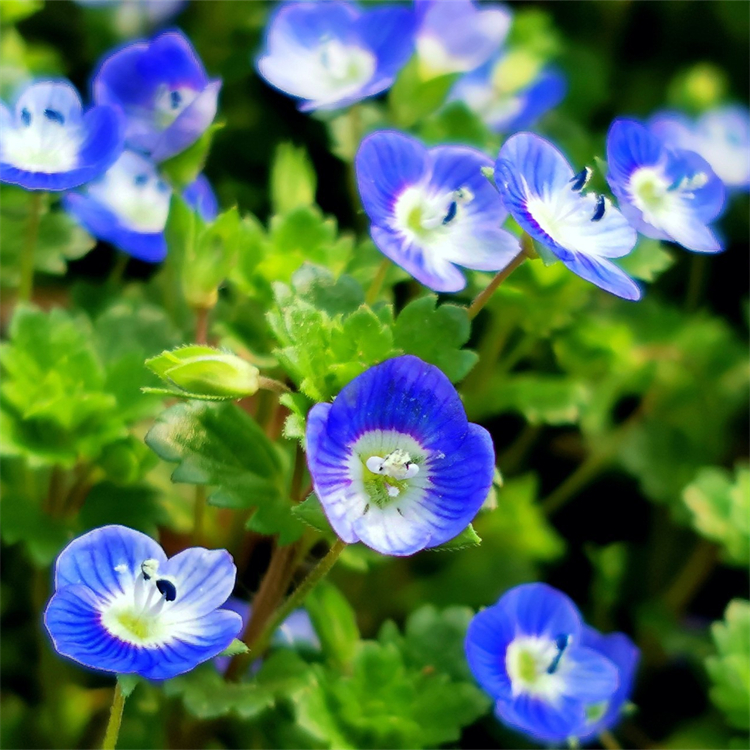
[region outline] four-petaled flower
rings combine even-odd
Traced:
[[[61,191],[76,187],[96,177],[107,169],[117,158],[123,147],[123,128],[121,117],[114,107],[106,106],[95,106],[84,112],[78,92],[67,80],[42,80],[32,82],[21,91],[12,112],[4,103],[0,103],[0,181],[19,185],[28,190]]]
[[[160,546],[146,535],[122,526],[112,525],[93,530],[74,540],[60,553],[55,566],[55,591],[45,611],[44,621],[56,650],[61,654],[91,668],[116,673],[136,673],[148,679],[163,680],[185,672],[221,653],[241,631],[242,619],[237,613],[220,608],[231,594],[235,581],[236,569],[231,557],[225,550],[187,549],[168,559]]]
[[[469,423],[459,396],[447,377],[436,367],[408,354],[377,365],[352,380],[331,403],[316,404],[309,413],[307,432],[308,464],[316,493],[336,534],[348,544],[360,541],[385,555],[410,555],[422,549],[437,546],[457,536],[474,518],[490,490],[494,468],[494,452],[491,439],[485,428]]]
[[[608,181],[623,213],[638,231],[650,238],[673,241],[690,250],[709,253],[722,251],[722,246],[708,224],[719,216],[723,208],[725,196],[724,186],[704,158],[693,152],[670,148],[658,137],[637,121],[619,118],[611,125],[607,139]]]
[[[380,251],[430,289],[440,292],[455,292],[464,288],[466,281],[456,265],[483,271],[499,271],[519,253],[519,241],[510,233],[500,228],[507,214],[497,193],[482,173],[482,168],[491,167],[492,161],[478,150],[462,146],[439,146],[428,150],[416,139],[394,131],[379,131],[364,139],[355,158],[357,181],[364,208],[371,220],[371,237]]]
[[[517,222],[528,234],[567,266],[573,272],[603,289],[626,299],[635,300],[640,299],[640,291],[635,282],[609,259],[627,255],[635,246],[637,234],[624,217],[605,197],[583,192],[590,173],[587,168],[576,175],[561,153],[549,142],[531,133],[520,133],[511,137],[501,148],[495,167],[495,180],[506,207]]]
[[[81,192],[67,193],[63,199],[64,208],[91,234],[110,243],[135,258],[148,262],[160,262],[166,257],[167,249],[164,231],[169,211],[172,190],[159,176],[152,161],[134,152],[126,149],[112,167],[100,178],[86,185]],[[215,218],[217,209],[215,196],[207,180],[201,175],[182,193],[185,199],[206,221]]]
[[[516,587],[505,593],[496,604],[479,612],[470,623],[466,638],[466,653],[470,668],[480,685],[496,702],[496,714],[505,723],[539,741],[556,744],[574,738],[586,738],[614,724],[631,687],[638,651],[624,635],[602,636],[584,624],[576,607],[567,596],[546,584],[532,583]]]
[[[673,112],[660,113],[649,120],[649,128],[669,147],[696,152],[705,159],[727,188],[746,191],[750,189],[750,110],[745,106],[729,104],[709,110],[693,121],[681,113]]]
[[[471,0],[453,0],[449,2],[442,0],[414,0],[418,24],[416,44],[421,69],[425,75],[432,76],[472,71],[487,61],[498,49],[506,37],[510,27],[511,13],[501,5],[480,7]]]
[[[415,18],[412,10],[400,7],[384,7],[362,10],[347,2],[324,2],[320,3],[284,3],[272,18],[267,28],[265,50],[257,62],[259,72],[271,85],[301,100],[299,110],[339,109],[388,89],[413,51]]]
[[[171,31],[162,34],[151,41],[140,41],[128,44],[106,57],[100,65],[92,84],[94,98],[97,103],[121,106],[126,116],[126,144],[131,148],[149,155],[159,163],[181,152],[195,142],[214,120],[221,81],[217,79],[209,80],[204,68],[189,40],[181,32]]]

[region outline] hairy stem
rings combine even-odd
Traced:
[[[18,292],[18,301],[27,302],[32,298],[34,275],[34,257],[39,231],[44,193],[40,191],[33,191],[30,198],[28,221],[26,231],[26,241],[24,245],[20,261],[20,278]]]
[[[118,681],[115,686],[112,707],[111,705],[110,715],[102,747],[103,750],[113,750],[116,746],[119,734],[124,706],[125,697]]]

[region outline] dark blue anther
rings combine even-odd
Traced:
[[[570,639],[570,635],[560,635],[555,639],[555,644],[559,652],[556,654],[547,670],[547,674],[554,674],[558,667],[563,654],[569,643]]]
[[[164,182],[164,181],[160,180],[156,183],[157,190],[162,193],[168,193],[170,190],[169,186]]]
[[[574,176],[570,181],[571,185],[571,190],[577,192],[581,191],[585,187],[589,180],[591,175],[591,169],[585,167],[581,171]]]
[[[172,109],[178,109],[182,101],[182,95],[177,91],[171,91],[170,96],[171,105]]]
[[[443,225],[450,223],[455,217],[457,213],[457,205],[458,205],[456,201],[452,201],[449,206],[448,211],[445,217],[442,222]]]
[[[169,602],[176,600],[176,588],[172,582],[166,579],[158,579],[156,582],[156,586],[159,592],[164,596],[166,601]]]
[[[31,114],[28,109],[24,107],[21,111],[21,118],[22,122],[25,126],[29,126],[31,123]]]
[[[134,179],[134,184],[137,186],[142,186],[146,184],[148,180],[148,175],[144,174],[137,174]]]
[[[605,211],[605,200],[604,196],[598,196],[595,210],[593,215],[591,221],[596,222],[600,221],[604,215]]]
[[[50,108],[44,109],[44,116],[49,120],[58,124],[63,125],[65,120],[61,112]]]

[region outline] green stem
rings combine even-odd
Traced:
[[[688,279],[685,300],[685,310],[691,312],[695,310],[699,304],[706,279],[708,267],[708,258],[702,254],[693,254],[690,260],[689,274]]]
[[[603,747],[607,750],[622,750],[621,746],[617,740],[611,732],[607,730],[602,730],[599,734],[599,738]]]
[[[104,740],[101,750],[114,750],[118,740],[121,723],[125,700],[125,697],[118,681],[115,686],[112,706]]]
[[[718,562],[719,546],[705,539],[700,539],[680,571],[669,586],[662,599],[667,607],[679,618],[687,606],[706,581]]]
[[[122,283],[127,266],[131,257],[121,251],[117,251],[114,264],[108,278],[108,283],[113,287],[119,287]]]
[[[279,394],[290,393],[293,391],[286,384],[280,381],[262,376],[259,376],[258,381],[259,389],[268,390]]]
[[[20,261],[20,279],[18,291],[18,300],[22,302],[29,302],[32,298],[34,275],[34,255],[39,231],[44,193],[39,191],[32,191],[30,200],[28,220],[26,234],[26,239]]]
[[[192,536],[193,544],[198,546],[202,537],[206,506],[206,489],[204,485],[197,485],[195,489],[195,495],[193,513],[193,529]]]
[[[593,480],[609,462],[609,452],[603,452],[590,456],[579,465],[576,470],[563,481],[541,504],[542,510],[549,515],[557,511]]]
[[[374,304],[379,294],[386,276],[392,262],[388,258],[384,258],[379,266],[373,279],[367,291],[365,298],[365,302],[370,306]]]

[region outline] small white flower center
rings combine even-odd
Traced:
[[[405,451],[401,449],[396,449],[390,453],[384,458],[377,456],[372,456],[366,460],[366,465],[369,470],[374,473],[390,477],[397,480],[411,479],[419,473],[419,466],[413,462],[409,454]]]
[[[161,129],[165,129],[171,125],[174,121],[197,97],[199,92],[189,87],[182,87],[172,88],[162,84],[157,90],[154,102],[154,108],[156,123]]]
[[[565,652],[569,638],[562,636],[555,640],[546,637],[528,636],[519,636],[510,643],[506,651],[505,666],[511,681],[512,692],[514,696],[525,694],[553,699],[562,692]]]
[[[394,207],[393,228],[402,233],[411,241],[418,240],[424,242],[442,235],[457,219],[464,206],[468,205],[475,197],[466,186],[444,194],[429,194],[423,186],[413,186],[406,189],[398,199]]]
[[[676,181],[670,180],[661,169],[653,167],[643,167],[633,172],[630,179],[629,188],[634,204],[642,213],[645,221],[659,227],[659,219],[665,215],[679,209],[682,201],[693,197],[692,191],[704,186],[708,181],[708,176],[704,173],[697,173],[693,175],[686,175]]]

